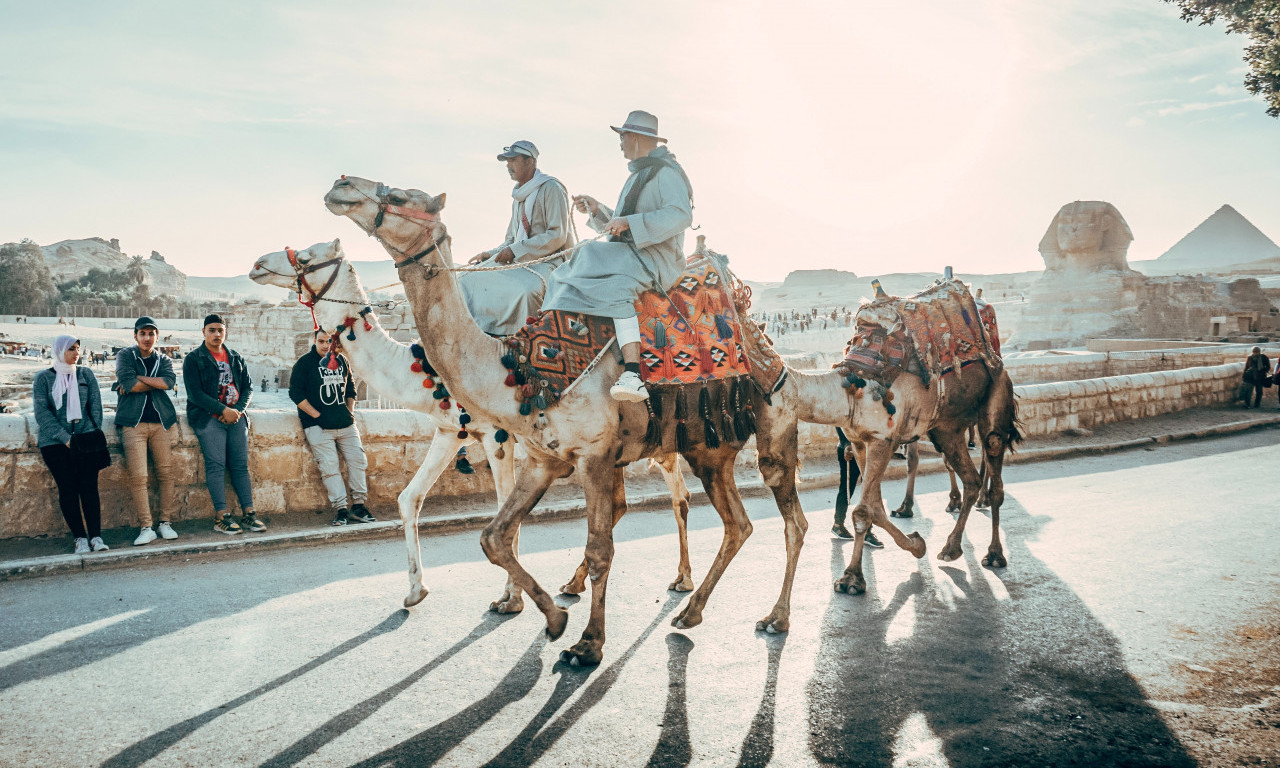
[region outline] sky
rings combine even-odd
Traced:
[[[1179,20],[1176,8],[1159,0],[836,2],[525,2],[255,2],[175,3],[170,0],[36,3],[6,1],[0,44],[11,64],[0,71],[0,167],[11,189],[0,209],[0,241],[115,237],[130,255],[157,252],[190,276],[244,275],[261,254],[340,238],[353,260],[386,259],[382,247],[321,204],[333,180],[345,173],[449,197],[444,213],[459,261],[501,242],[509,214],[511,182],[495,154],[516,139],[533,140],[541,150],[540,169],[564,181],[570,191],[613,203],[628,172],[612,130],[634,108],[652,112],[694,185],[697,233],[749,280],[774,281],[797,269],[837,268],[862,274],[914,271],[1006,272],[1043,269],[1036,247],[1058,208],[1076,199],[1115,203],[1135,234],[1129,260],[1156,258],[1223,204],[1230,204],[1274,240],[1280,241],[1280,125],[1243,86],[1242,38]]]

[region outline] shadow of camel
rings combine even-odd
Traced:
[[[893,764],[895,740],[910,729],[918,746],[929,731],[950,766],[1111,765],[1176,767],[1195,765],[1127,671],[1118,641],[1061,579],[1031,553],[1022,536],[1008,540],[1017,577],[1012,601],[1002,601],[986,579],[1001,577],[1004,572],[982,569],[968,547],[963,563],[938,569],[960,598],[952,608],[934,596],[933,571],[916,572],[897,586],[883,608],[878,607],[869,573],[867,596],[833,595],[823,621],[815,671],[807,686],[811,754],[821,763],[846,766],[881,766]],[[1020,520],[1034,533],[1044,521],[1031,519],[1015,499],[1007,498],[1001,517]],[[843,553],[833,550],[832,573],[843,561]],[[900,628],[910,618],[915,629],[904,637]]]

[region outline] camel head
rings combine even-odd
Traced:
[[[304,298],[311,298],[318,291],[327,291],[329,287],[337,289],[344,295],[353,291],[359,292],[359,283],[353,266],[345,257],[340,240],[336,239],[330,242],[317,243],[307,248],[292,252],[288,249],[263,255],[255,263],[249,275],[254,282],[264,285],[274,285],[302,294],[310,294]]]
[[[334,214],[348,217],[367,233],[380,241],[398,263],[406,260],[447,237],[447,232],[438,215],[445,205],[446,194],[432,196],[420,190],[393,188],[381,183],[344,175],[335,182],[324,198],[325,206]]]

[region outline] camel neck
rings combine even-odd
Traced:
[[[446,268],[453,263],[448,243],[442,241],[436,254],[401,269],[400,275],[427,358],[446,384],[454,400],[465,406],[468,412],[499,425],[519,420],[518,405],[509,389],[502,384],[506,374],[499,362],[503,349],[503,343],[480,330],[466,307],[454,273]]]
[[[854,405],[846,390],[841,385],[844,376],[836,371],[801,371],[788,367],[788,377],[782,389],[795,405],[796,415],[801,421],[836,426],[848,424],[853,414]]]

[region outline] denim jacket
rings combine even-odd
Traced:
[[[187,421],[193,429],[202,429],[213,415],[220,414],[225,406],[218,400],[219,382],[219,372],[217,363],[205,345],[201,344],[186,356],[183,362],[183,376],[187,399]],[[242,356],[224,345],[223,350],[227,353],[233,379],[239,393],[239,400],[230,407],[243,413],[248,407],[252,397],[252,381]]]
[[[72,434],[88,432],[102,428],[103,418],[101,395],[96,377],[89,367],[81,365],[77,367],[77,380],[83,417],[73,424],[66,420],[66,397],[62,398],[60,403],[54,404],[51,391],[57,375],[52,367],[36,373],[33,383],[34,413],[38,429],[38,448],[69,443]]]
[[[164,380],[169,389],[164,391],[136,392],[129,391],[138,383],[138,377],[146,375],[146,365],[136,345],[119,351],[116,358],[117,398],[117,410],[115,422],[117,427],[135,427],[140,423],[148,393],[160,418],[162,427],[167,430],[177,422],[176,412],[169,393],[177,384],[171,358],[153,349],[152,355],[158,357],[159,363],[155,376]]]

